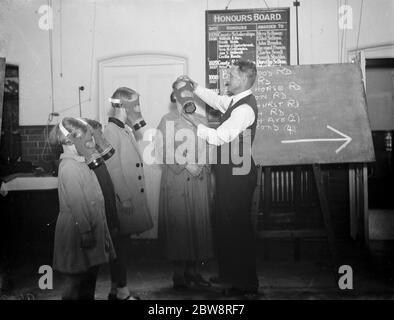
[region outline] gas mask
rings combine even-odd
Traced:
[[[132,95],[131,99],[122,99],[110,98],[109,101],[114,104],[118,107],[124,108],[127,116],[125,123],[136,131],[146,125],[146,123],[142,115],[140,107],[139,95],[135,91]]]
[[[180,80],[182,81],[177,81],[174,85],[173,89],[176,100],[180,103],[185,113],[189,114],[193,114],[196,110],[196,107],[194,101],[193,87],[189,81],[184,81]]]
[[[94,140],[96,145],[95,146],[100,155],[103,159],[104,160],[108,160],[115,152],[114,148],[112,146],[104,137],[100,128],[99,127],[95,128],[94,128],[90,126]]]
[[[91,131],[91,128],[83,119],[75,118],[88,128],[85,133],[79,131],[73,134],[72,134],[63,126],[61,122],[59,123],[59,127],[63,133],[70,141],[74,145],[76,150],[79,155],[85,158],[85,161],[91,169],[95,168],[102,164],[104,160],[102,160],[100,155],[96,149],[96,143]]]

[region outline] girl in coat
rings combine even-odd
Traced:
[[[158,133],[155,138],[155,150],[159,163],[163,163],[162,168],[159,213],[159,222],[158,229],[160,242],[164,244],[164,254],[173,264],[173,283],[174,289],[187,289],[191,284],[206,288],[211,285],[198,271],[198,266],[203,262],[213,258],[212,245],[210,201],[210,168],[202,158],[208,155],[205,142],[199,140],[193,127],[181,115],[184,108],[174,92],[171,96],[171,101],[176,103],[177,108],[164,116],[158,127]],[[181,144],[186,147],[185,155],[194,148],[195,159],[190,163],[186,162],[182,164],[177,161],[176,153]],[[176,135],[187,131],[191,135],[183,142],[176,142]],[[176,93],[177,82],[175,82],[173,88]]]
[[[52,129],[50,137],[52,143],[62,144],[63,152],[60,156],[58,179],[58,189],[60,210],[56,225],[55,234],[53,268],[65,275],[65,285],[62,296],[64,300],[94,299],[95,287],[99,266],[116,257],[106,220],[103,196],[96,176],[85,162],[85,158],[77,150],[95,143],[89,132],[81,122],[72,118],[65,118],[56,126]]]

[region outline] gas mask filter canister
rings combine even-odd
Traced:
[[[194,97],[193,93],[193,89],[191,83],[187,81],[181,81],[177,82],[174,88],[174,94],[177,100],[182,106],[183,109],[185,113],[190,114],[194,113],[196,110],[196,108],[193,97]]]

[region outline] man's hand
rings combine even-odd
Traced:
[[[193,88],[194,91],[198,85],[198,83],[193,80],[188,76],[186,75],[182,75],[177,78],[177,80],[181,80],[183,81],[190,82]]]
[[[93,248],[96,244],[96,242],[93,233],[90,231],[81,234],[81,248],[85,249],[89,249]]]

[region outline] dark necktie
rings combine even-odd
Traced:
[[[233,105],[233,99],[231,99],[231,101],[228,107],[229,110]]]

